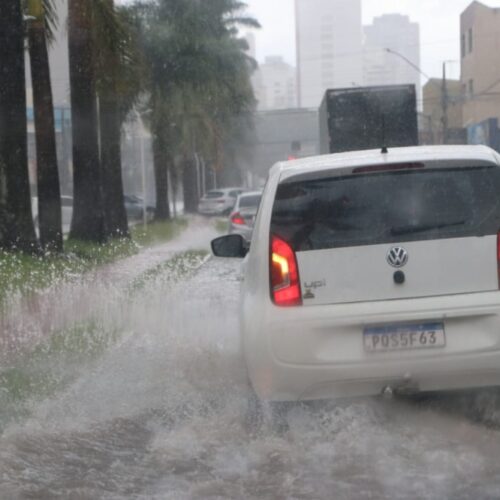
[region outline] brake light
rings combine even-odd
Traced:
[[[366,166],[354,168],[352,172],[353,174],[364,173],[372,173],[392,171],[410,170],[417,169],[421,169],[426,167],[423,163],[418,163],[414,162],[412,163],[390,164],[375,165],[371,166]]]
[[[241,215],[237,212],[236,212],[231,215],[231,222],[236,225],[244,225],[245,223],[245,221]]]
[[[275,304],[279,306],[297,306],[302,304],[299,276],[297,263],[295,253],[289,244],[276,236],[272,236],[270,258],[270,276],[272,297]]]

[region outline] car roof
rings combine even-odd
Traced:
[[[457,160],[494,164],[499,164],[497,153],[489,147],[483,146],[469,146],[448,145],[444,146],[424,146],[389,148],[387,153],[382,153],[381,149],[349,152],[318,156],[284,162],[276,164],[272,170],[279,170],[281,180],[307,173],[349,168],[409,162],[450,161]]]
[[[245,192],[239,195],[239,198],[247,197],[252,196],[258,196],[258,195],[262,196],[262,191],[248,191],[250,192]]]

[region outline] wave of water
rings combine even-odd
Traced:
[[[95,318],[104,333],[116,327],[120,334],[99,356],[79,358],[70,355],[57,372],[62,377],[71,374],[70,381],[48,397],[31,396],[22,401],[24,413],[5,426],[0,438],[0,498],[52,498],[263,499],[493,498],[500,496],[500,473],[496,460],[500,446],[499,434],[460,417],[410,402],[367,399],[295,407],[287,414],[288,428],[280,431],[266,424],[252,425],[248,412],[251,395],[240,347],[237,316],[238,292],[238,263],[212,260],[191,275],[169,280],[161,271],[131,297],[122,290],[107,294],[105,287],[97,289]]]

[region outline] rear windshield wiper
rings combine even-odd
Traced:
[[[411,225],[404,226],[394,227],[390,230],[391,235],[399,235],[410,234],[434,230],[442,229],[455,226],[460,226],[465,224],[466,222],[464,219],[459,221],[448,222],[444,222],[433,224]]]

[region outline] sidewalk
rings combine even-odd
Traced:
[[[85,322],[94,316],[100,317],[110,310],[117,311],[116,307],[111,308],[110,304],[126,307],[126,299],[127,287],[138,277],[162,263],[169,260],[178,253],[190,250],[210,250],[210,242],[217,234],[213,221],[196,217],[192,217],[188,226],[181,234],[169,242],[145,249],[132,256],[101,267],[80,276],[71,276],[69,280],[60,282],[44,290],[34,292],[27,296],[20,296],[9,300],[4,314],[0,317],[0,363],[5,363],[15,352],[24,352],[40,340],[71,325],[77,325]]]

